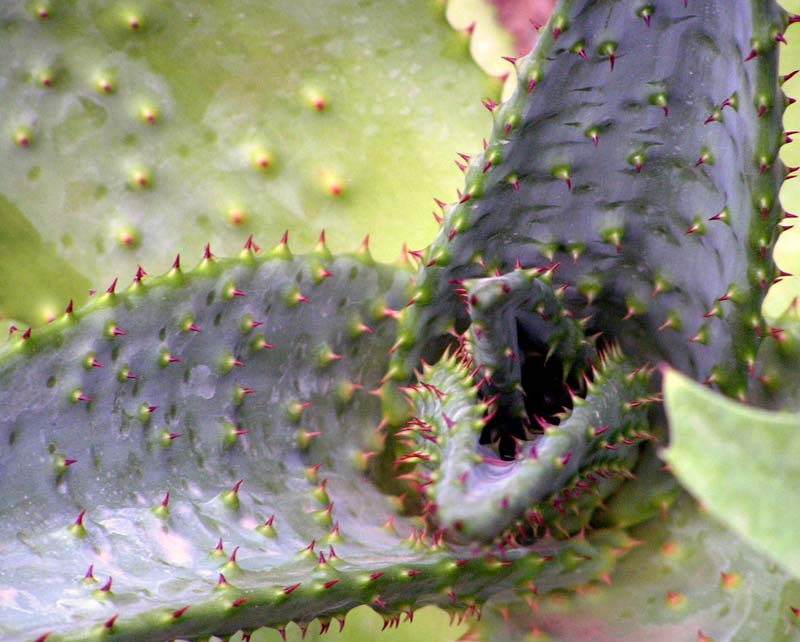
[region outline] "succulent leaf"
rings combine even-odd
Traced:
[[[733,533],[709,517],[684,497],[666,516],[654,519],[632,531],[632,536],[639,544],[622,558],[606,582],[593,582],[568,592],[556,592],[542,596],[533,604],[489,604],[484,610],[482,638],[488,642],[512,640],[560,642],[587,640],[594,642],[673,642],[677,640],[748,642],[793,642],[800,637],[796,607],[800,600],[800,583],[754,550]]]
[[[449,186],[457,174],[450,159],[454,149],[476,144],[488,120],[479,99],[499,92],[499,82],[484,75],[469,57],[469,35],[449,28],[442,9],[430,0],[367,4],[352,0],[255,2],[167,4],[146,0],[131,2],[53,3],[45,19],[27,2],[16,0],[0,7],[1,73],[0,220],[4,229],[31,228],[12,235],[17,252],[0,254],[0,314],[38,325],[50,319],[70,297],[82,303],[91,284],[135,270],[138,263],[157,273],[167,267],[175,251],[211,242],[221,254],[232,255],[250,233],[264,238],[288,227],[299,243],[310,244],[323,227],[335,251],[344,251],[369,232],[376,255],[389,261],[399,254],[402,241],[420,248],[437,229],[430,212],[431,196]],[[442,91],[463,107],[454,111],[440,98]],[[51,264],[58,259],[63,276],[54,279]],[[14,268],[19,257],[27,261],[26,274]]]
[[[671,370],[665,375],[664,394],[670,425],[671,442],[664,455],[677,477],[721,522],[727,525],[758,549],[781,564],[796,577],[800,577],[800,557],[795,530],[800,514],[795,514],[800,504],[800,440],[800,413],[774,412],[748,407],[707,390]]]
[[[396,368],[434,350],[452,325],[460,332],[470,321],[450,283],[483,276],[487,269],[507,273],[519,262],[524,267],[560,267],[553,275],[554,287],[566,286],[565,306],[580,317],[592,317],[588,328],[620,343],[626,356],[665,360],[700,381],[711,377],[718,388],[740,398],[747,394],[747,373],[756,358],[762,291],[774,274],[768,256],[781,211],[776,194],[782,174],[777,154],[783,139],[780,118],[783,99],[777,83],[777,40],[787,23],[775,4],[743,1],[736,4],[737,24],[716,9],[716,2],[661,2],[646,24],[630,2],[560,2],[533,55],[516,63],[518,86],[513,98],[494,111],[494,132],[484,151],[472,159],[461,198],[449,207],[439,236],[428,251],[416,283],[420,301],[407,314],[404,325],[420,337],[395,354]],[[615,42],[615,66],[602,52]],[[572,52],[577,42],[585,42],[586,59]],[[725,117],[708,120],[717,108]]]
[[[47,328],[17,332],[0,359],[0,461],[1,509],[0,635],[16,642],[35,638],[57,642],[190,639],[320,618],[321,628],[357,605],[372,605],[390,625],[419,606],[434,605],[476,616],[487,599],[522,598],[527,609],[544,606],[531,620],[516,613],[502,639],[594,632],[597,639],[623,639],[620,628],[647,639],[792,639],[797,636],[798,583],[754,555],[736,538],[686,503],[664,518],[679,493],[652,444],[665,438],[660,385],[650,365],[659,360],[726,395],[766,405],[796,404],[796,332],[767,326],[760,314],[765,290],[776,274],[770,255],[782,212],[778,199],[782,131],[777,56],[789,18],[771,1],[687,1],[561,0],[531,57],[514,61],[518,89],[506,104],[484,101],[495,122],[484,152],[465,160],[466,184],[444,216],[438,238],[426,250],[407,252],[420,263],[416,274],[374,262],[366,244],[355,254],[334,258],[322,240],[312,255],[295,257],[284,239],[264,254],[250,238],[238,259],[215,260],[209,248],[197,269],[184,273],[179,255],[168,274],[148,279],[142,268],[124,293],[115,280],[84,309],[72,306]],[[119,70],[144,59],[158,71],[173,13],[150,4],[141,10],[101,10],[93,27],[124,54]],[[634,546],[629,527],[653,546],[695,548],[691,558],[638,564],[619,573],[633,607],[618,609],[613,595],[573,616],[566,590],[608,580],[616,559]],[[71,56],[47,58],[48,47],[27,68],[25,90],[43,105],[73,84]],[[128,166],[123,190],[134,200],[151,196],[162,186],[163,174],[144,163]],[[240,133],[229,103],[212,110],[202,77],[185,91],[202,94],[190,123],[211,116]],[[101,99],[123,94],[125,74],[109,67],[93,78]],[[302,121],[333,113],[323,91],[308,84]],[[22,122],[9,138],[14,154],[35,151],[39,130]],[[350,197],[335,170],[320,175],[329,197]],[[38,33],[16,8],[8,10],[9,33]],[[272,161],[262,149],[253,170],[268,170]],[[689,476],[696,480],[725,473],[714,469]],[[240,101],[248,87],[234,87],[230,94]]]
[[[527,520],[535,537],[553,528],[564,535],[588,526],[592,512],[620,483],[636,460],[641,440],[649,439],[646,406],[628,407],[642,395],[646,395],[649,375],[646,371],[633,372],[620,355],[610,354],[595,374],[591,392],[556,424],[544,426],[543,434],[529,443],[518,442],[516,455],[509,461],[501,460],[493,449],[480,445],[480,437],[487,421],[482,412],[487,406],[476,402],[478,388],[473,382],[469,365],[454,356],[440,362],[421,377],[420,384],[409,396],[416,409],[412,426],[417,436],[418,447],[411,457],[421,460],[432,480],[424,486],[428,498],[436,505],[436,520],[445,528],[471,540],[489,540],[509,530],[519,520]]]
[[[209,251],[195,271],[183,272],[179,261],[165,276],[138,279],[124,292],[115,284],[84,309],[70,311],[48,327],[16,339],[0,358],[0,402],[5,409],[0,483],[4,489],[2,537],[4,598],[0,626],[5,640],[28,640],[41,634],[51,641],[104,640],[168,640],[340,616],[359,604],[371,604],[389,620],[427,604],[477,609],[488,596],[535,579],[544,586],[561,586],[607,573],[621,535],[610,532],[588,541],[548,542],[495,554],[445,546],[442,537],[395,515],[390,501],[355,469],[375,455],[380,441],[380,402],[368,393],[379,386],[397,323],[388,311],[408,300],[409,275],[394,268],[365,264],[362,257],[291,257],[283,241],[275,251],[258,256],[251,247],[238,259],[213,259]],[[585,565],[563,564],[561,558],[586,560]]]

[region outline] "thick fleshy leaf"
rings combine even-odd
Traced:
[[[165,270],[174,253],[209,243],[228,256],[252,233],[262,237],[289,228],[300,243],[309,244],[326,228],[333,248],[343,252],[370,233],[376,253],[388,261],[399,255],[403,241],[420,248],[435,232],[431,198],[450,190],[459,173],[452,160],[456,152],[477,144],[489,120],[479,100],[499,94],[499,81],[484,74],[469,56],[470,35],[447,24],[444,3],[420,0],[367,3],[350,0],[290,0],[211,2],[29,2],[14,0],[0,6],[0,166],[0,226],[7,231],[0,246],[0,314],[41,325],[71,297],[83,302],[89,287],[135,269],[138,263],[155,272]],[[22,258],[27,263],[24,276],[15,267]],[[61,275],[52,275],[55,260]]]
[[[368,393],[378,388],[394,338],[396,310],[408,301],[409,275],[402,270],[374,264],[365,253],[333,259],[322,244],[312,256],[294,258],[283,241],[272,252],[259,257],[251,246],[237,259],[205,259],[190,273],[176,265],[168,274],[150,279],[140,275],[128,290],[117,293],[116,282],[85,309],[71,310],[51,326],[15,338],[0,357],[0,439],[6,445],[0,454],[0,557],[0,635],[9,642],[49,635],[50,642],[142,642],[197,637],[321,619],[323,625],[358,605],[371,604],[389,622],[430,603],[475,614],[488,596],[535,581],[543,587],[567,586],[607,572],[627,536],[609,531],[589,541],[540,541],[534,548],[509,547],[496,551],[448,547],[439,531],[426,531],[420,522],[396,515],[400,500],[385,495],[360,472],[371,464],[381,479],[383,431],[379,398]]]
[[[713,392],[673,371],[665,374],[664,394],[670,429],[670,445],[664,454],[672,469],[685,486],[718,518],[763,552],[800,578],[800,546],[798,542],[798,525],[800,521],[800,413],[774,412],[748,407]]]
[[[623,558],[605,582],[594,582],[571,591],[547,594],[531,605],[488,605],[484,612],[483,639],[487,642],[665,642],[796,642],[800,637],[800,619],[795,612],[800,604],[800,582],[794,579],[684,497],[666,516],[656,518],[632,531],[632,536],[641,543]]]
[[[553,269],[553,285],[564,288],[565,306],[579,318],[589,317],[587,330],[618,341],[627,357],[645,360],[663,359],[700,381],[708,378],[728,395],[747,395],[747,368],[756,358],[760,301],[774,270],[768,258],[775,229],[783,214],[776,194],[783,174],[777,153],[782,142],[782,97],[777,77],[778,41],[786,26],[785,17],[775,3],[738,0],[721,12],[717,0],[667,1],[654,3],[566,0],[559,2],[532,55],[515,63],[518,82],[513,98],[501,105],[488,105],[494,116],[493,134],[484,149],[472,158],[460,199],[447,208],[442,230],[423,258],[417,282],[418,305],[408,311],[405,330],[420,337],[396,352],[396,372],[410,371],[417,356],[435,349],[437,336],[470,323],[452,283],[510,271],[517,265]]]

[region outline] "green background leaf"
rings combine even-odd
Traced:
[[[665,377],[664,392],[671,433],[671,444],[664,454],[676,475],[692,493],[704,503],[708,510],[760,549],[774,558],[795,575],[800,576],[800,550],[797,526],[800,522],[800,415],[765,411],[748,407],[723,397],[673,371],[668,371]]]

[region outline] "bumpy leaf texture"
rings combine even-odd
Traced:
[[[137,280],[126,293],[109,292],[43,331],[19,334],[0,363],[1,406],[11,408],[1,422],[3,503],[2,633],[11,640],[166,640],[323,618],[322,626],[357,604],[372,604],[391,622],[416,606],[435,603],[477,614],[486,598],[508,590],[534,601],[537,594],[602,578],[632,542],[622,529],[667,506],[676,494],[671,481],[619,485],[622,477],[657,471],[660,465],[644,442],[659,438],[658,383],[647,364],[659,359],[738,398],[773,392],[754,377],[759,338],[765,334],[758,307],[773,272],[769,254],[780,209],[777,199],[781,133],[777,51],[787,20],[771,2],[658,1],[646,5],[622,0],[562,0],[531,58],[516,63],[520,87],[503,107],[487,101],[496,125],[484,152],[471,159],[465,189],[447,210],[439,237],[419,258],[422,266],[414,278],[399,268],[374,265],[367,253],[333,259],[323,245],[309,257],[293,258],[284,242],[262,259],[251,242],[238,260],[204,260],[195,272]],[[393,517],[398,506],[352,469],[354,461],[387,486],[394,472],[428,495],[419,519]],[[586,536],[585,529],[601,524],[618,527]],[[472,515],[454,515],[458,504],[470,505]]]
[[[451,160],[454,151],[475,145],[489,120],[478,99],[497,95],[500,82],[483,74],[469,57],[470,34],[453,30],[444,18],[446,3],[419,0],[385,3],[296,1],[163,3],[151,1],[5,2],[0,10],[0,118],[4,123],[0,148],[0,223],[7,232],[1,240],[0,316],[42,325],[70,298],[82,303],[90,286],[134,271],[138,263],[157,274],[167,269],[176,250],[188,251],[211,242],[220,253],[235,253],[250,233],[267,239],[288,228],[297,242],[312,245],[320,229],[327,229],[332,249],[346,251],[369,232],[375,253],[388,261],[399,254],[403,241],[420,248],[436,230],[429,206],[431,195],[450,186],[459,173]],[[463,107],[453,111],[441,93]]]
[[[179,266],[160,278],[138,280],[124,293],[111,288],[84,311],[70,311],[50,327],[15,340],[2,364],[3,449],[0,467],[3,501],[0,630],[6,640],[136,640],[187,638],[322,619],[323,625],[358,604],[372,604],[390,621],[427,604],[476,609],[489,594],[535,576],[556,586],[608,572],[613,550],[625,544],[625,536],[609,533],[592,542],[545,543],[535,550],[521,548],[501,558],[466,549],[448,551],[441,534],[418,531],[359,472],[376,453],[371,439],[381,417],[379,400],[368,393],[379,387],[389,349],[394,337],[396,310],[408,300],[408,273],[373,264],[367,253],[332,259],[323,245],[311,257],[294,258],[283,242],[269,255],[257,259],[252,246],[237,260],[204,259],[195,271],[183,273]],[[579,569],[560,563],[559,554],[587,561]]]

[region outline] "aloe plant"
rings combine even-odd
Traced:
[[[519,82],[513,97],[501,105],[486,101],[495,123],[481,153],[465,158],[466,181],[453,204],[442,203],[441,228],[433,242],[398,266],[378,264],[365,245],[353,254],[332,255],[323,236],[309,254],[293,255],[285,235],[269,252],[249,238],[239,256],[221,260],[208,245],[198,265],[188,270],[185,252],[162,277],[138,272],[127,289],[116,280],[82,309],[72,305],[49,326],[16,332],[0,358],[2,537],[0,632],[8,640],[195,640],[297,622],[304,631],[314,619],[325,632],[357,605],[371,605],[391,627],[431,604],[469,618],[500,609],[509,624],[487,617],[485,638],[658,639],[790,640],[798,638],[798,582],[780,551],[771,552],[787,568],[770,567],[734,535],[699,513],[658,457],[666,436],[659,362],[735,400],[788,409],[796,398],[794,378],[774,375],[796,363],[790,353],[769,354],[780,337],[759,312],[767,287],[778,274],[770,253],[782,215],[777,191],[785,172],[777,154],[784,139],[778,53],[791,18],[769,1],[561,0],[531,56],[511,62]]]

